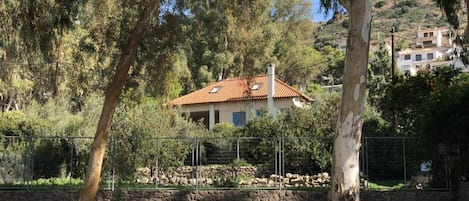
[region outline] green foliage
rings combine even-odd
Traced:
[[[252,164],[262,164],[272,162],[275,158],[271,150],[276,146],[276,139],[284,137],[285,158],[289,159],[285,168],[291,171],[302,173],[310,173],[329,170],[331,161],[332,144],[335,133],[339,100],[338,94],[317,94],[315,98],[316,102],[311,107],[306,109],[296,108],[291,108],[274,119],[270,117],[265,116],[251,120],[245,127],[240,129],[239,136],[244,137],[264,137],[261,139],[254,138],[252,143],[240,143],[243,147],[239,148],[247,151],[243,157],[248,162]]]
[[[468,111],[467,98],[469,86],[467,76],[450,67],[446,67],[435,71],[419,72],[416,77],[399,77],[396,83],[388,88],[389,92],[385,97],[380,107],[383,112],[383,118],[392,124],[397,134],[404,136],[414,136],[418,138],[419,155],[415,158],[422,160],[432,158],[433,162],[433,187],[444,187],[446,177],[445,172],[445,168],[442,166],[444,157],[449,157],[460,158],[457,160],[452,160],[449,165],[453,172],[452,179],[456,179],[457,176],[465,174],[463,169],[468,167],[467,161],[464,157],[467,150],[468,139],[465,133],[469,129],[466,125]]]
[[[35,143],[34,154],[34,164],[33,173],[36,179],[37,178],[66,177],[71,170],[69,165],[71,161],[70,156],[73,150],[73,149],[65,139],[58,140],[48,139],[39,139],[39,141]]]
[[[158,154],[158,163],[160,168],[165,169],[170,167],[182,165],[184,161],[191,149],[191,142],[190,137],[200,136],[204,136],[207,131],[202,125],[191,122],[179,114],[171,114],[168,109],[163,106],[163,101],[151,98],[142,98],[141,103],[136,103],[129,100],[122,100],[125,104],[119,106],[116,110],[114,121],[114,126],[111,132],[112,139],[111,150],[109,154],[112,160],[108,160],[116,168],[115,170],[122,180],[132,179],[138,167],[151,167],[155,164],[156,156]],[[165,138],[179,138],[182,140],[163,139]],[[164,138],[159,140],[155,138]],[[111,164],[107,164],[109,168]]]
[[[323,55],[325,58],[327,62],[324,64],[327,64],[327,69],[319,75],[322,76],[330,77],[333,79],[324,85],[338,84],[342,84],[345,57],[345,52],[342,51],[333,47],[334,46],[325,46],[322,50]],[[324,82],[321,77],[318,77],[318,81],[319,83]]]
[[[247,167],[252,165],[250,164],[244,159],[235,159],[233,162],[233,166],[236,167]]]
[[[380,1],[376,2],[374,6],[375,8],[379,8],[383,7],[386,3],[385,1]]]
[[[232,125],[234,124],[223,122],[216,124],[215,126],[209,134],[210,137],[230,137],[234,136],[234,132],[235,132],[237,128]]]
[[[382,116],[381,112],[375,107],[371,106],[368,105],[365,114],[362,132],[366,137],[390,137],[395,135],[394,129],[389,121],[385,120]]]
[[[407,185],[403,183],[402,180],[381,180],[383,181],[369,182],[368,187],[371,190],[376,190],[380,191],[385,190],[395,190],[404,189],[406,186]]]
[[[385,43],[381,42],[379,45],[379,48],[375,53],[371,63],[368,68],[368,81],[367,85],[368,91],[367,95],[369,96],[367,100],[370,105],[375,106],[379,105],[381,100],[386,92],[387,86],[389,85],[392,78],[391,71],[391,57]]]
[[[2,135],[9,136],[19,136],[23,134],[23,130],[22,125],[24,124],[25,120],[25,116],[24,112],[20,111],[7,111],[9,112],[4,112],[0,113],[0,132]]]
[[[396,44],[396,51],[404,50],[409,48],[410,47],[409,45],[409,41],[408,43],[407,39],[399,39]]]

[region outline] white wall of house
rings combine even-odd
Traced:
[[[449,30],[448,28],[438,28],[436,29],[418,30],[417,33],[417,39],[416,44],[418,45],[422,45],[425,43],[424,42],[432,44],[438,47],[450,47],[452,44],[452,40],[450,39]]]
[[[418,49],[409,49],[402,51],[398,52],[397,61],[397,65],[400,70],[405,71],[409,71],[411,75],[415,75],[417,70],[422,69],[429,67],[432,69],[438,66],[451,65],[455,62],[450,60],[446,61],[446,52],[449,48],[420,48]]]
[[[266,99],[262,100],[243,101],[229,102],[225,102],[207,104],[203,104],[185,105],[181,107],[183,113],[210,111],[210,105],[212,104],[215,111],[218,110],[219,112],[219,122],[233,123],[233,112],[246,112],[246,122],[256,117],[256,110],[260,110],[264,109],[267,110],[267,100]],[[293,105],[293,98],[275,98],[274,102],[276,109],[279,110],[289,108]]]

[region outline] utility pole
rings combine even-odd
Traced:
[[[396,27],[392,26],[391,31],[391,46],[392,50],[391,55],[392,57],[391,62],[391,67],[392,83],[394,84],[396,80],[396,69],[395,64],[396,66],[395,55],[395,45],[394,36],[395,28]]]

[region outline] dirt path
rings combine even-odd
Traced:
[[[469,182],[460,182],[459,185],[459,190],[458,201],[469,201]]]

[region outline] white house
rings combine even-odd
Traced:
[[[249,79],[245,77],[238,77],[226,79],[186,95],[170,101],[171,107],[180,107],[184,113],[188,113],[193,120],[203,120],[208,129],[212,129],[216,123],[223,122],[231,123],[236,126],[244,126],[248,120],[260,115],[260,111],[265,110],[271,115],[275,115],[280,110],[288,108],[292,106],[302,107],[313,102],[313,99],[309,97],[280,80],[275,78],[275,69],[273,65],[269,65],[268,75],[261,75]]]
[[[454,56],[454,53],[456,49],[452,42],[453,39],[450,30],[446,27],[442,27],[444,28],[428,29],[424,30],[418,29],[416,41],[414,47],[397,52],[396,57],[398,68],[411,76],[416,75],[418,70],[427,69],[434,69],[443,66],[451,66],[466,69],[458,57]]]

